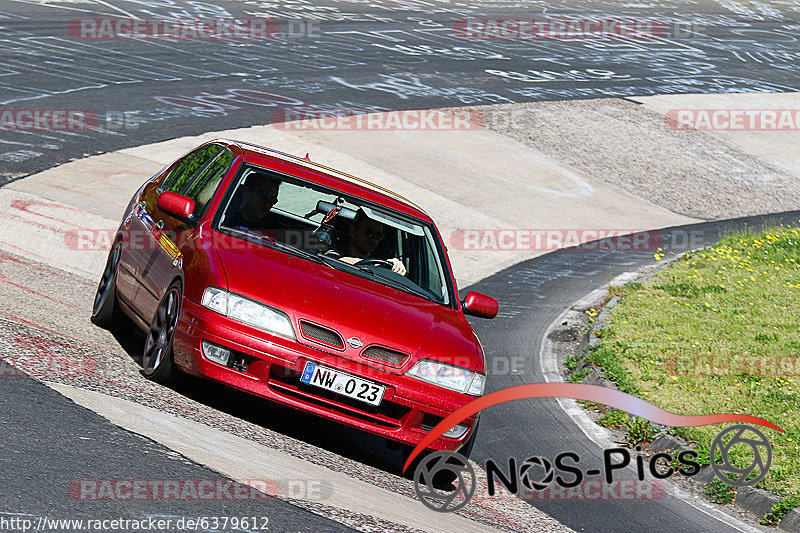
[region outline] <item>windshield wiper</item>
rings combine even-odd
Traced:
[[[247,237],[254,239],[290,254],[302,257],[309,260],[322,264],[331,268],[335,268],[328,259],[300,248],[295,247],[281,242],[272,237],[249,231],[242,230],[235,228],[224,227],[225,230]]]

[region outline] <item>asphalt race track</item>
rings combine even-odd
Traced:
[[[9,0],[0,4],[0,111],[45,109],[83,110],[96,119],[88,127],[51,131],[4,128],[0,117],[0,186],[84,156],[213,131],[281,122],[287,114],[328,110],[377,111],[659,94],[796,91],[800,86],[796,67],[800,54],[800,5],[737,3],[685,0],[667,0],[649,5],[619,1],[390,1],[265,1],[109,0],[105,1]],[[140,505],[100,502],[90,505],[65,495],[62,487],[81,477],[87,464],[96,464],[102,478],[145,479],[155,470],[162,478],[217,479],[220,475],[136,434],[123,430],[32,379],[22,377],[0,383],[0,480],[0,517],[40,516],[161,518],[198,517],[207,514],[202,504],[156,501],[145,514]],[[525,359],[523,371],[492,375],[487,392],[544,380],[538,358],[544,333],[562,311],[615,276],[654,264],[652,252],[579,250],[566,249],[525,261],[459,291],[477,290],[498,298],[502,314],[493,321],[470,320],[486,351],[488,365],[518,353]],[[505,404],[485,411],[473,457],[476,463],[576,451],[586,463],[602,462],[600,451],[553,400],[536,399]],[[658,18],[673,34],[658,40],[591,41],[521,41],[467,40],[454,35],[454,22],[462,18],[543,16]],[[576,531],[745,531],[669,494],[655,502],[535,502],[531,504]],[[272,17],[282,31],[269,40],[184,41],[157,39],[76,39],[67,29],[76,18],[166,18]],[[268,516],[271,531],[350,531],[345,525],[282,500],[269,498],[264,506],[232,501],[215,513],[230,516]],[[308,418],[302,415],[289,422],[266,422],[271,428],[365,463],[386,466],[369,452],[358,449],[352,432],[320,423],[326,435],[305,435]],[[734,228],[759,226],[767,219],[782,223],[797,221],[800,211],[663,229],[667,258],[686,250],[670,247],[672,233],[691,231],[703,236],[696,244],[709,245]],[[213,388],[199,392],[188,389],[180,392],[214,408],[261,424],[257,409],[238,411],[242,395],[216,396]],[[136,339],[120,339],[131,354],[139,349]]]
[[[115,2],[84,2],[11,0],[0,5],[0,105],[10,109],[51,109],[88,110],[98,118],[91,129],[59,132],[0,131],[1,182],[42,170],[77,157],[207,131],[269,123],[287,111],[418,109],[596,97],[684,93],[748,92],[782,92],[797,86],[796,66],[800,51],[792,26],[797,20],[796,8],[742,4],[729,9],[708,1],[667,0],[650,7],[625,2],[461,1],[444,2],[375,0],[371,2],[300,1],[296,2],[201,2],[153,0],[123,0]],[[666,25],[667,39],[506,41],[459,38],[453,26],[461,18],[544,16],[657,19]],[[222,43],[190,40],[73,38],[67,29],[70,21],[82,18],[154,18],[272,17],[282,31],[274,39],[250,41],[232,39]]]
[[[152,501],[144,513],[140,502],[111,501],[93,478],[82,490],[79,480],[85,480],[86,465],[95,465],[95,472],[102,472],[105,479],[153,480],[153,472],[158,472],[161,480],[199,480],[219,482],[219,487],[224,491],[223,478],[217,473],[192,463],[144,438],[119,428],[92,412],[67,401],[59,394],[34,380],[20,378],[5,380],[0,391],[0,404],[3,413],[0,467],[4,489],[0,498],[0,520],[27,519],[38,525],[42,517],[90,520],[110,520],[121,517],[132,520],[172,520],[173,526],[180,520],[199,520],[210,515],[207,502],[167,501]],[[232,500],[216,508],[216,516],[255,517],[258,524],[279,531],[353,531],[341,525],[272,497],[275,487],[267,487],[262,497],[254,496],[248,501]],[[61,531],[72,529],[53,525],[41,531]],[[81,490],[87,498],[99,497],[91,502],[81,496]],[[2,531],[12,531],[12,526],[3,526]],[[70,487],[69,498],[64,491],[64,487]],[[36,413],[35,422],[31,423],[31,413]],[[232,499],[234,489],[226,488]]]

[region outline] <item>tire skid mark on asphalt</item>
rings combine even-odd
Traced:
[[[13,260],[15,262],[23,264],[50,275],[56,276],[64,278],[68,278],[72,281],[80,283],[93,288],[96,284],[86,280],[72,276],[69,276],[65,271],[55,268],[50,267],[45,264],[38,264],[34,262],[17,257],[13,257],[0,252],[0,257]],[[24,249],[4,241],[0,241],[0,244],[4,244],[18,249],[24,251]],[[86,273],[94,275],[96,273],[85,271]],[[46,258],[46,256],[42,256],[41,257]]]
[[[9,352],[0,357],[4,363],[0,367],[0,377],[19,376],[25,376],[37,379],[50,379],[80,377],[97,373],[98,367],[97,360],[89,355],[87,351],[78,346],[63,343],[56,340],[29,333],[15,333],[10,340],[5,338],[5,350]],[[16,371],[9,372],[9,363]],[[17,348],[17,353],[9,353],[15,350],[8,348]]]
[[[0,312],[0,317],[12,321],[56,335],[81,343],[89,345],[102,350],[106,350],[107,348],[94,342],[72,336],[66,333],[51,329],[47,327],[10,314]]]
[[[50,184],[50,187],[66,191],[86,197],[93,200],[98,200],[97,197],[82,190],[76,188],[63,186],[58,184]],[[118,207],[121,211],[126,208],[126,204],[115,202],[106,198],[102,198],[102,201],[111,206]]]
[[[67,163],[14,182],[5,187],[9,191],[31,195],[31,199],[51,202],[84,209],[83,214],[87,213],[93,216],[105,216],[117,222],[121,217],[133,192],[171,160],[156,164],[141,158],[115,153],[93,157]]]
[[[153,173],[146,172],[139,175],[133,172],[121,172],[117,170],[106,170],[90,164],[81,170],[92,176],[91,186],[87,187],[90,192],[82,188],[64,185],[53,180],[47,171],[37,176],[43,177],[33,183],[46,183],[46,189],[55,189],[88,198],[94,202],[101,202],[105,205],[118,208],[121,214],[127,205],[127,197],[123,195],[109,195],[108,190],[119,190],[122,179],[113,182],[112,178],[124,178],[125,182],[134,181],[137,187],[151,177]],[[39,200],[48,200],[52,202],[59,202],[55,205],[62,205],[62,201],[48,197],[53,192],[39,189],[35,192],[22,186],[25,182],[21,181],[14,184],[10,189],[22,192],[34,192]],[[83,213],[98,214],[93,212],[89,212],[68,204],[64,204],[67,208],[71,207]],[[102,194],[92,194],[98,191]]]
[[[54,226],[48,225],[38,221],[34,221],[15,213],[7,213],[8,217],[21,221],[39,228],[58,233],[66,234],[67,230]]]
[[[74,240],[70,240],[70,233],[97,228],[117,227],[115,223],[106,218],[78,208],[56,202],[44,201],[35,198],[29,193],[3,189],[0,192],[0,218],[5,223],[0,223],[0,242],[7,251],[53,268],[55,276],[70,273],[85,280],[95,280],[106,257],[106,251],[80,248]]]
[[[0,241],[0,245],[7,246],[38,257],[47,260],[51,258],[25,249],[5,241]],[[87,286],[94,287],[96,284],[82,278],[70,277],[71,281],[74,282],[83,284]],[[54,269],[49,273],[61,277],[68,277],[62,270]],[[42,271],[47,271],[44,268],[39,266],[34,263],[26,263]],[[96,273],[87,271],[73,266],[75,269],[90,275],[95,275]]]
[[[11,208],[23,211],[27,213],[81,229],[89,229],[70,221],[52,216],[32,210],[31,207],[36,206],[53,207],[81,214],[92,215],[89,212],[72,206],[37,200],[22,200],[18,199],[11,202]],[[54,229],[54,231],[64,231]]]
[[[82,309],[81,307],[47,295],[37,291],[29,287],[16,283],[6,276],[0,268],[0,282],[13,286],[35,295],[74,309]],[[19,259],[14,258],[8,255],[0,253],[0,264],[9,261],[25,264],[25,262]]]

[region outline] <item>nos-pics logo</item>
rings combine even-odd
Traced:
[[[765,477],[772,462],[772,449],[764,434],[751,425],[757,425],[780,431],[785,431],[771,422],[755,416],[731,413],[703,415],[682,415],[666,411],[646,401],[621,391],[600,386],[574,383],[553,382],[527,384],[496,391],[471,401],[447,416],[428,432],[406,458],[403,471],[407,471],[420,455],[451,428],[490,407],[515,400],[535,398],[569,398],[603,404],[664,426],[689,427],[726,423],[753,424],[731,426],[719,433],[712,443],[710,462],[713,471],[722,481],[735,486],[753,485]],[[573,487],[588,477],[604,475],[606,483],[612,483],[614,471],[626,468],[631,462],[631,452],[624,448],[613,448],[603,452],[603,468],[583,469],[579,456],[572,452],[564,452],[555,457],[555,469],[548,458],[532,457],[520,463],[512,457],[505,471],[489,459],[486,464],[487,488],[490,496],[494,494],[495,477],[511,492],[520,496],[520,486],[531,489],[556,483],[562,487]],[[420,459],[414,472],[415,489],[420,500],[427,506],[441,512],[455,511],[466,505],[476,492],[476,478],[474,470],[465,457],[452,452],[435,452]],[[638,455],[634,459],[639,480],[644,480],[646,469],[656,480],[668,477],[676,471],[685,476],[695,475],[701,471],[696,452],[685,449],[674,458],[669,454],[654,454],[645,469],[643,455]],[[747,466],[741,465],[747,446],[753,461]],[[545,472],[540,476],[532,477],[537,470]],[[674,459],[680,463],[680,467],[673,469]],[[594,487],[598,480],[589,480]]]
[[[555,466],[545,457],[532,457],[520,462],[511,457],[506,471],[489,459],[486,463],[488,495],[494,495],[496,481],[520,497],[523,490],[543,490],[554,482],[563,487],[574,487],[587,477],[604,475],[607,483],[612,483],[614,472],[635,463],[639,480],[643,480],[647,472],[657,479],[667,478],[677,471],[686,476],[693,476],[700,472],[699,464],[692,460],[698,456],[695,451],[681,451],[677,460],[683,467],[675,470],[668,465],[676,463],[669,453],[654,454],[649,460],[649,466],[645,467],[642,458],[638,456],[632,463],[630,452],[624,448],[604,449],[602,469],[583,469],[579,468],[580,458],[573,452],[566,452],[556,457]],[[766,477],[772,462],[772,448],[766,436],[760,430],[748,425],[734,425],[724,429],[713,440],[710,452],[710,467],[721,481],[736,487],[753,485]],[[414,485],[417,496],[424,505],[438,512],[454,512],[467,505],[475,493],[477,484],[475,470],[465,457],[455,452],[442,451],[431,453],[419,462],[414,472]],[[752,458],[750,464],[743,465],[742,457]]]

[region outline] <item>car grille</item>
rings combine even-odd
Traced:
[[[300,381],[301,374],[293,369],[273,364],[270,370],[268,385],[277,392],[294,398],[298,400],[374,424],[391,428],[401,427],[405,416],[410,412],[411,408],[384,399],[379,406],[374,406],[348,398],[330,391],[308,385]]]
[[[363,352],[363,356],[372,359],[380,361],[392,366],[402,366],[402,365],[408,357],[408,355],[397,351],[392,350],[379,346],[371,346]]]
[[[344,343],[342,337],[334,330],[316,325],[306,321],[301,320],[300,323],[303,336],[314,341],[340,349],[344,348]]]

